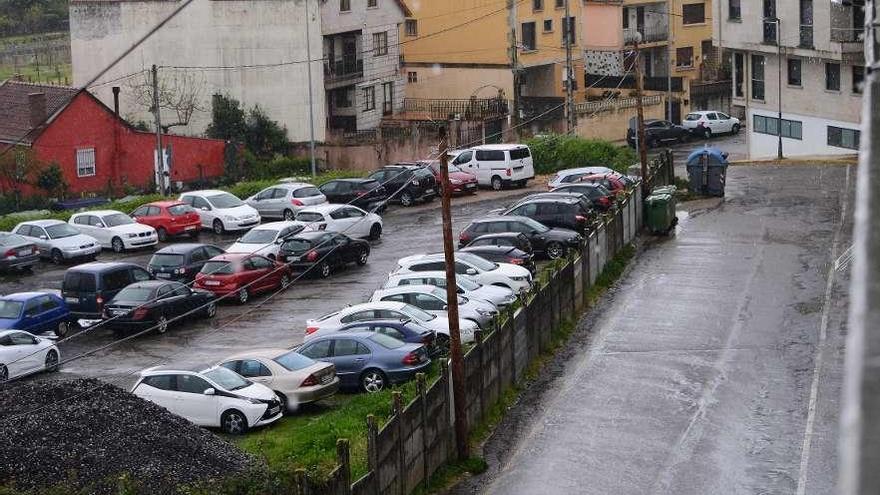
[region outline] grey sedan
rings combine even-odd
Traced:
[[[0,270],[6,271],[13,270],[23,270],[30,269],[39,259],[39,250],[35,244],[28,241],[24,237],[6,232],[0,232]]]

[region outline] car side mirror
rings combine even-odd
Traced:
[[[275,244],[280,245],[284,243],[285,239],[281,238],[275,240]]]
[[[208,388],[203,391],[203,394],[207,396],[211,396],[215,395],[216,391],[214,388]]]
[[[472,276],[477,274],[477,272],[476,270],[472,268],[468,268],[466,271],[466,274]]]
[[[448,309],[448,305],[443,305],[442,309],[443,311],[447,311]]]
[[[43,240],[48,240],[48,236],[46,235],[40,235],[39,238]]]
[[[210,207],[204,206],[202,207],[200,207],[199,210],[204,211],[210,211]]]

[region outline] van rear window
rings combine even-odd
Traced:
[[[504,151],[496,150],[476,150],[476,159],[479,161],[505,161],[505,156]]]
[[[528,158],[530,155],[529,149],[525,147],[521,148],[515,149],[509,152],[511,160],[514,160]]]
[[[68,271],[65,276],[62,287],[64,291],[71,291],[92,293],[96,292],[95,276],[91,273],[84,273],[72,271]]]

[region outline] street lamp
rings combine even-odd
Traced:
[[[777,159],[783,160],[782,125],[782,87],[781,83],[782,77],[782,64],[783,64],[781,48],[781,20],[777,17],[764,17],[764,23],[774,23],[776,27],[777,62],[778,76],[778,82],[777,86],[778,90],[778,115],[777,132],[778,140]]]

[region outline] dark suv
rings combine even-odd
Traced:
[[[387,188],[375,179],[340,179],[328,181],[318,187],[329,203],[350,204],[372,212],[375,208],[384,209],[384,204],[388,198]]]
[[[70,309],[72,317],[76,319],[90,319],[97,320],[102,318],[104,304],[109,301],[121,290],[132,283],[146,281],[154,278],[146,269],[132,263],[120,262],[94,262],[77,266],[67,270],[62,285],[62,296]]]
[[[664,142],[686,142],[690,135],[689,131],[681,126],[665,120],[647,119],[644,121],[645,131],[645,140],[648,148],[653,148],[658,146]],[[629,145],[635,147],[637,136],[635,119],[633,117],[627,130],[626,140]]]
[[[148,271],[157,278],[185,282],[191,282],[207,261],[214,257],[226,253],[223,249],[212,245],[193,243],[184,243],[167,246],[157,251],[150,260],[147,267]]]
[[[433,200],[437,193],[437,185],[433,173],[417,165],[399,164],[386,166],[370,174],[368,178],[375,180],[384,185],[389,194],[392,201],[398,202],[404,206],[410,206],[419,201],[428,201]]]
[[[518,203],[503,213],[504,216],[511,215],[528,217],[550,227],[562,228],[586,233],[595,217],[592,209],[585,208],[583,198],[563,197],[547,197],[545,198],[532,198]]]
[[[459,247],[464,247],[473,239],[484,234],[510,232],[521,233],[528,238],[536,254],[540,254],[549,259],[555,259],[563,256],[568,249],[578,249],[583,241],[583,237],[575,231],[548,227],[528,217],[516,216],[493,216],[479,219],[472,222],[460,233]]]

